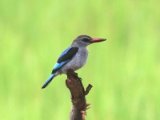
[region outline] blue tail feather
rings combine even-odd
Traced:
[[[43,89],[44,88],[52,81],[55,76],[55,74],[51,74],[50,76],[43,85],[42,88]]]

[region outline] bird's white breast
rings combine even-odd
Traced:
[[[79,47],[78,51],[74,57],[73,57],[71,61],[66,64],[61,70],[62,73],[67,73],[65,72],[69,69],[73,69],[74,71],[82,67],[86,62],[88,56],[88,52],[86,48],[84,47]]]

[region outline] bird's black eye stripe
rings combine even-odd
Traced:
[[[89,44],[90,40],[91,39],[84,37],[86,38],[82,38],[83,43],[84,42],[88,42]]]

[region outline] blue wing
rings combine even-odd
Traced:
[[[58,57],[60,58],[66,54],[71,48],[70,46],[69,48],[68,48],[62,52],[60,56]]]
[[[58,59],[56,64],[54,66],[52,72],[52,74],[56,72],[60,69],[73,58],[78,51],[78,48],[76,47],[71,47],[69,48],[62,52],[62,53]]]
[[[52,72],[52,73],[45,83],[43,84],[42,89],[46,87],[53,79],[56,75],[55,73],[60,69],[66,64],[74,57],[78,50],[78,48],[76,47],[71,47],[67,49],[63,52],[62,53],[57,61],[57,62],[54,66]]]
[[[56,63],[53,68],[52,73],[52,74],[56,72],[61,68],[67,63],[70,61],[68,60],[65,61],[60,63]]]

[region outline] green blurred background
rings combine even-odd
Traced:
[[[160,45],[160,17],[159,0],[143,0],[139,1],[123,0],[101,0],[97,1],[85,0],[48,0],[44,1],[40,0],[0,0],[0,120],[67,120],[71,109],[70,94],[65,85],[66,75],[58,76],[46,89],[41,90],[42,83],[48,78],[53,65],[62,51],[71,43],[74,38],[81,34],[87,34],[96,37],[103,37],[109,40],[102,43],[89,46],[90,53],[88,62],[84,68],[78,71],[79,75],[83,78],[83,82],[86,87],[89,82],[94,86],[87,98],[87,100],[91,105],[89,110],[87,110],[87,120],[160,120]]]

